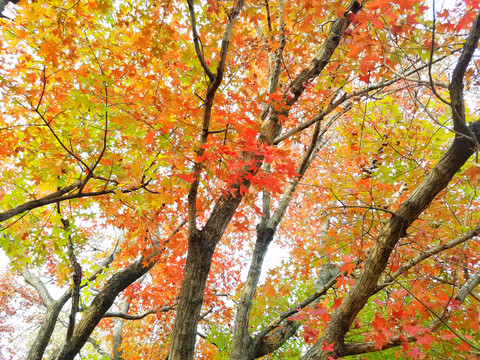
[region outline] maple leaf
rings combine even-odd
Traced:
[[[346,262],[340,269],[341,272],[346,271],[350,276],[355,269],[355,263],[353,262]]]
[[[308,316],[307,315],[303,310],[304,309],[298,309],[298,313],[297,314],[290,317],[289,316],[289,320],[294,321],[299,321],[304,319]]]
[[[322,350],[326,352],[331,351],[333,351],[334,347],[334,343],[329,343],[331,344],[326,345],[324,341],[322,344]]]
[[[461,173],[461,175],[465,175],[467,177],[472,188],[476,188],[477,185],[480,178],[480,164],[475,163]]]
[[[417,344],[420,345],[425,348],[429,348],[429,345],[433,343],[435,339],[435,337],[430,334],[425,333],[425,334],[418,336],[417,337]]]
[[[479,2],[476,0],[465,0],[465,3],[469,6],[470,6],[475,9],[479,9],[480,7],[480,2]]]
[[[417,359],[423,356],[423,354],[418,347],[413,347],[407,354],[407,356],[409,356],[413,358],[413,359]]]
[[[302,335],[306,343],[312,343],[317,339],[319,332],[319,331],[315,329],[310,326],[305,326]]]
[[[372,336],[372,340],[373,340],[375,344],[375,348],[379,349],[383,349],[382,348],[388,341],[387,335],[384,332],[380,331],[378,332],[377,332]]]
[[[308,312],[309,313],[312,315],[323,315],[327,313],[326,309],[324,308],[317,308],[315,309],[309,309]]]
[[[404,326],[404,329],[406,333],[413,336],[425,330],[423,326],[408,324]]]

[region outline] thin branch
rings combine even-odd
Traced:
[[[192,34],[196,53],[201,65],[209,79],[211,84],[213,82],[215,75],[211,72],[206,63],[204,56],[200,47],[201,43],[197,32],[196,25],[196,21],[194,7],[193,0],[187,0],[189,10],[192,29]]]
[[[48,290],[43,282],[36,276],[32,273],[30,271],[26,266],[20,272],[23,277],[27,283],[33,287],[36,291],[44,305],[48,309],[53,305],[54,301]]]
[[[102,349],[96,340],[91,337],[89,337],[88,340],[89,343],[94,347],[98,354],[99,354],[103,357],[101,358],[104,359],[112,360],[112,358],[106,351]]]
[[[265,1],[267,16],[267,22],[269,34],[272,30],[271,19],[270,13],[269,2],[270,1],[266,0]]]
[[[69,316],[69,320],[66,333],[66,343],[71,339],[74,329],[75,325],[75,320],[80,298],[80,291],[82,275],[82,269],[76,258],[73,245],[72,237],[70,231],[70,225],[69,220],[62,217],[61,221],[63,225],[63,229],[67,234],[67,249],[68,255],[71,265],[73,269],[72,282],[72,287],[71,291],[72,295],[71,310]],[[60,209],[60,204],[58,201],[57,206],[57,211],[60,216],[62,215]]]
[[[276,328],[281,325],[282,322],[289,317],[299,312],[299,310],[303,309],[314,302],[320,297],[326,294],[329,289],[334,286],[340,276],[348,274],[344,271],[339,273],[335,276],[328,282],[318,290],[303,301],[286,311],[273,320],[263,329],[255,336],[255,339],[261,339],[265,337],[269,333]]]
[[[204,319],[212,312],[214,308],[213,307],[209,309],[203,314],[201,314],[199,320],[203,320]]]
[[[431,44],[430,55],[429,63],[428,68],[428,74],[430,82],[430,87],[434,94],[439,100],[448,105],[452,105],[449,102],[444,99],[443,98],[436,90],[432,74],[433,54],[434,56],[435,43],[436,21],[435,4],[435,0],[433,0],[432,5],[433,16]]]
[[[380,291],[386,287],[393,284],[397,278],[416,265],[425,260],[441,252],[454,247],[467,241],[476,236],[480,233],[480,224],[477,224],[477,227],[465,234],[459,237],[444,244],[438,245],[432,248],[422,252],[413,258],[403,265],[399,267],[399,269],[392,274],[387,276],[387,280],[382,283],[378,284],[374,291],[375,294]]]
[[[347,101],[349,100],[358,97],[364,96],[373,91],[381,89],[394,84],[402,79],[402,77],[397,76],[392,79],[384,81],[377,84],[370,85],[362,89],[357,90],[350,94],[344,94],[337,99],[333,99],[329,104],[325,110],[323,110],[314,117],[298,126],[279,136],[274,140],[274,144],[277,144],[294,135],[309,127],[315,123],[323,119],[338,107],[343,105],[342,112],[344,113],[352,107],[353,103]],[[423,65],[405,72],[405,76],[408,76],[426,68],[429,65]],[[446,58],[443,56],[434,61],[438,62]]]
[[[38,114],[40,118],[44,123],[52,134],[63,149],[70,155],[74,158],[81,164],[82,164],[87,171],[88,171],[89,167],[80,157],[75,154],[73,150],[68,149],[67,147],[59,137],[53,128],[51,127],[50,122],[45,119],[44,115],[39,112],[38,110],[34,109],[33,111]]]
[[[44,64],[43,71],[43,85],[41,94],[38,102],[36,108],[35,106],[35,111],[39,111],[39,109],[41,105],[45,92],[47,83],[46,72],[46,68]]]
[[[446,326],[453,334],[471,347],[480,352],[480,349],[456,331],[446,324],[447,319],[453,314],[454,310],[446,308],[441,315],[437,315],[430,310],[425,304],[423,304],[436,318],[428,327],[426,331],[422,331],[415,335],[411,335],[397,336],[393,338],[385,344],[379,349],[373,341],[361,343],[348,343],[341,346],[338,355],[342,357],[352,355],[356,355],[379,351],[397,347],[407,342],[415,342],[425,335],[437,331],[442,326]],[[454,298],[461,303],[465,300],[466,296],[472,292],[474,288],[480,284],[480,273],[478,273],[463,285]]]
[[[220,52],[220,58],[218,63],[216,72],[207,89],[204,110],[202,120],[202,125],[199,144],[197,151],[197,157],[203,157],[205,150],[203,147],[208,141],[211,113],[216,92],[222,81],[223,77],[230,39],[235,22],[240,13],[240,12],[244,5],[245,0],[239,0],[236,5],[229,19],[222,41]],[[194,166],[193,173],[194,179],[191,185],[188,195],[188,215],[189,229],[192,235],[197,230],[196,227],[196,201],[200,179],[203,168],[203,161],[197,161]]]
[[[386,208],[377,207],[369,205],[347,205],[342,203],[342,206],[331,206],[326,209],[344,209],[351,208],[355,209],[356,208],[376,211],[383,212],[393,215],[396,213]]]
[[[104,116],[105,116],[104,129],[104,133],[102,141],[102,149],[98,157],[95,162],[92,166],[87,168],[88,172],[85,178],[84,183],[80,188],[78,192],[82,192],[83,189],[88,181],[94,176],[94,172],[96,168],[105,154],[107,148],[108,126],[108,90],[108,86],[104,81],[105,93],[105,108],[106,108]]]
[[[221,348],[214,342],[207,339],[207,336],[202,333],[201,333],[198,331],[197,330],[197,335],[204,340],[213,345],[217,348],[221,350]]]
[[[127,314],[123,312],[106,312],[103,317],[106,318],[111,318],[111,317],[124,319],[127,320],[138,320],[142,319],[151,314],[153,314],[157,312],[158,311],[154,309],[150,309],[140,314]],[[165,307],[160,309],[159,311],[165,312],[172,309],[173,307],[174,306],[170,307]]]
[[[101,274],[106,271],[115,258],[115,257],[120,251],[123,244],[125,240],[125,239],[122,235],[122,238],[118,240],[117,241],[114,248],[110,254],[104,259],[102,261],[99,265],[99,267],[88,279],[82,286],[83,287],[87,286],[90,283],[96,280],[97,277]]]
[[[449,88],[451,101],[452,115],[454,127],[455,130],[465,135],[468,135],[475,144],[476,148],[480,148],[479,144],[471,129],[466,125],[465,116],[464,91],[464,75],[476,49],[477,49],[480,36],[480,12],[475,18],[459,59],[452,74],[452,79]]]
[[[405,75],[403,75],[399,73],[392,68],[385,62],[383,65],[384,66],[391,72],[400,79],[402,79],[407,82],[410,82],[415,83],[421,85],[426,85],[429,87],[433,87],[431,86],[437,87],[441,87],[447,89],[448,89],[448,85],[440,82],[433,81],[433,78],[428,81],[419,79],[412,78]]]
[[[68,193],[76,189],[81,187],[84,182],[83,180],[77,180],[72,184],[56,192],[35,200],[29,201],[10,210],[0,213],[0,223],[24,212],[38,208],[47,205],[67,200],[88,197],[100,196],[110,194],[114,194],[118,191],[122,193],[128,193],[136,191],[144,187],[146,185],[135,186],[125,189],[120,190],[116,189],[106,190],[84,193],[76,192],[78,193],[68,194]]]

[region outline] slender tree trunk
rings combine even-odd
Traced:
[[[254,297],[260,276],[265,255],[269,245],[273,238],[274,229],[269,229],[262,223],[259,228],[251,265],[248,273],[246,282],[241,296],[237,308],[236,320],[234,330],[232,347],[231,360],[250,360],[255,358],[256,350],[253,345],[253,340],[249,333],[249,325],[250,313],[252,306]]]
[[[144,258],[141,258],[136,261],[126,268],[115,273],[96,297],[83,315],[81,319],[75,327],[73,334],[70,340],[64,344],[61,350],[54,357],[55,360],[73,360],[80,350],[88,340],[91,334],[94,330],[107,311],[112,305],[118,294],[150,270],[154,266],[155,262]]]
[[[124,360],[122,346],[123,338],[122,334],[124,319],[120,318],[114,320],[114,324],[112,340],[113,354],[113,360]],[[121,312],[127,314],[129,310],[130,306],[130,301],[125,301],[121,308]]]
[[[68,295],[63,295],[60,299],[56,301],[47,308],[46,315],[37,333],[35,340],[28,353],[27,360],[42,360],[45,350],[48,345],[57,322],[58,316],[61,310],[67,301],[70,297],[70,293],[66,294]]]

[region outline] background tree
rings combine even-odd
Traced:
[[[9,280],[2,282],[2,324],[16,315],[17,293],[31,306],[42,306],[44,315],[26,319],[38,328],[28,347],[28,359],[72,359],[87,352],[98,358],[236,359],[275,358],[325,359],[383,352],[391,357],[458,356],[479,355],[478,331],[478,199],[475,191],[480,173],[478,163],[467,163],[478,147],[480,128],[476,121],[479,60],[474,57],[480,35],[479,3],[466,0],[453,10],[441,9],[427,17],[428,6],[415,1],[315,2],[255,1],[161,2],[59,1],[7,5],[13,20],[2,19],[0,90],[2,94],[1,137],[1,246],[10,259]],[[272,241],[289,254],[260,281],[263,264]],[[6,326],[6,332],[13,335],[17,329]]]

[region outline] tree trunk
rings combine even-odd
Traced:
[[[253,340],[249,333],[249,325],[250,313],[252,306],[254,297],[260,276],[264,258],[275,231],[274,229],[268,228],[262,223],[259,227],[254,251],[252,261],[244,288],[237,307],[237,311],[233,337],[231,360],[251,360],[255,358],[256,350],[253,345]]]
[[[46,315],[37,333],[35,340],[28,353],[27,360],[42,360],[45,350],[48,345],[58,319],[58,316],[61,310],[70,297],[70,293],[66,293],[58,300],[53,303],[47,307]]]
[[[107,311],[112,305],[118,294],[151,269],[155,265],[154,261],[149,260],[142,257],[126,268],[115,273],[96,297],[83,315],[81,319],[76,326],[71,339],[65,343],[59,353],[54,356],[54,360],[73,360],[80,350],[88,340],[91,334],[94,330]]]
[[[196,232],[190,237],[185,270],[180,293],[176,313],[177,313],[173,331],[171,347],[167,356],[167,360],[172,360],[176,359],[181,360],[193,358],[194,354],[197,332],[197,325],[199,321],[201,308],[203,303],[204,293],[214,251],[214,246],[206,246],[201,232]]]
[[[461,55],[452,75],[451,85],[449,86],[454,127],[457,133],[451,146],[424,180],[410,195],[407,200],[403,202],[385,225],[368,255],[362,272],[353,287],[340,306],[334,313],[323,334],[301,359],[306,360],[328,359],[332,355],[332,351],[324,351],[322,347],[334,344],[333,353],[337,356],[341,354],[345,336],[354,320],[374,292],[380,277],[387,266],[389,258],[400,238],[404,237],[408,228],[429,205],[434,198],[447,186],[455,174],[464,164],[474,152],[480,136],[480,121],[466,126],[463,98],[463,78],[468,65],[477,47],[480,36],[480,15],[477,15]]]

